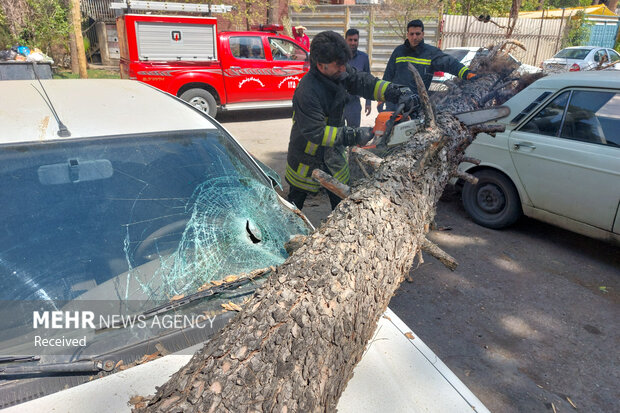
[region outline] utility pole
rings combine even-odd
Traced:
[[[80,78],[84,79],[88,78],[87,70],[87,66],[83,38],[81,28],[80,0],[71,0],[71,10],[73,30],[74,30],[77,49],[77,54],[79,69]]]

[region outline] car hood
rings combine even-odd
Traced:
[[[453,412],[457,411],[490,412],[483,404],[408,326],[388,308],[379,321],[376,331],[337,405],[339,412],[411,411]],[[119,413],[132,411],[127,402],[134,396],[152,394],[174,373],[187,363],[201,345],[197,345],[182,352],[169,355],[124,371],[123,374],[117,374],[94,380],[85,384],[3,410],[8,413],[28,411],[33,413],[53,411],[58,413],[80,411],[88,404],[91,413],[115,411]]]

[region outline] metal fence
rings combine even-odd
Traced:
[[[307,28],[307,33],[310,38],[324,30],[332,30],[344,35],[347,29],[352,28],[358,29],[360,33],[359,49],[368,53],[372,73],[383,73],[391,54],[395,47],[403,42],[404,38],[399,36],[393,29],[393,23],[386,17],[389,13],[384,6],[376,5],[323,5],[298,11],[289,9],[289,16],[293,26],[302,25]],[[439,11],[419,11],[419,16],[430,16],[423,19],[425,26],[425,40],[431,44],[437,44],[439,39],[439,24],[441,15]]]
[[[102,21],[108,23],[114,23],[116,18],[115,13],[110,7],[110,3],[114,2],[118,2],[118,0],[81,0],[81,10],[82,14],[90,18],[94,21]]]
[[[308,29],[307,33],[310,38],[323,30],[333,30],[343,34],[349,28],[354,27],[360,31],[360,43],[359,48],[369,54],[372,73],[379,74],[383,72],[391,54],[395,47],[405,40],[396,34],[387,18],[382,5],[322,5],[298,11],[290,8],[289,13],[292,25],[303,25]],[[453,47],[479,47],[498,43],[505,38],[506,34],[507,18],[493,18],[494,23],[483,23],[471,16],[442,15],[439,10],[432,12],[417,12],[421,16],[430,16],[422,19],[425,25],[425,41],[443,49]],[[524,63],[538,66],[541,61],[552,56],[560,49],[566,26],[566,19],[518,19],[512,37],[525,45],[526,51],[514,50],[513,54]]]

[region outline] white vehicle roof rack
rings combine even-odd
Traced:
[[[141,10],[162,11],[183,12],[206,13],[225,13],[233,11],[233,6],[221,4],[217,5],[186,3],[176,3],[152,1],[126,0],[122,2],[110,3],[110,9],[121,10],[121,13],[126,10]]]

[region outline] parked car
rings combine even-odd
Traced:
[[[483,47],[457,47],[455,48],[448,48],[442,51],[453,57],[468,67],[476,56],[484,56],[488,54],[489,50]],[[512,55],[509,55],[512,60],[520,66],[517,70],[519,74],[528,73],[537,73],[541,71],[540,68],[522,63]],[[454,78],[454,76],[448,73],[442,72],[435,72],[432,82],[433,82],[437,85]]]
[[[506,125],[506,131],[493,137],[485,134],[480,134],[467,149],[466,155],[483,161],[479,166],[463,162],[459,168],[477,177],[480,181],[475,185],[465,182],[462,193],[463,206],[474,221],[489,228],[504,228],[516,222],[523,214],[591,237],[620,242],[620,72],[582,73],[567,73],[541,78],[506,102],[511,111],[510,116],[499,121]]]
[[[595,68],[600,64],[606,66],[611,70],[620,70],[620,54],[613,49],[590,46],[576,46],[562,49],[553,57],[542,62],[542,68],[545,73],[553,73],[571,71],[578,71],[591,70]]]
[[[151,394],[187,362],[193,353],[231,320],[235,312],[222,310],[222,303],[243,303],[270,272],[254,279],[229,277],[282,263],[288,256],[283,244],[296,234],[307,234],[314,229],[304,216],[275,192],[278,176],[251,157],[223,127],[203,112],[174,97],[142,83],[126,80],[0,81],[0,190],[3,196],[0,238],[0,407],[9,412],[78,412],[129,412],[128,400],[137,394]],[[439,406],[445,411],[487,411],[481,403],[394,313],[388,310],[360,365],[362,370],[348,386],[338,410],[353,412],[369,406]],[[401,386],[381,386],[377,379]]]

